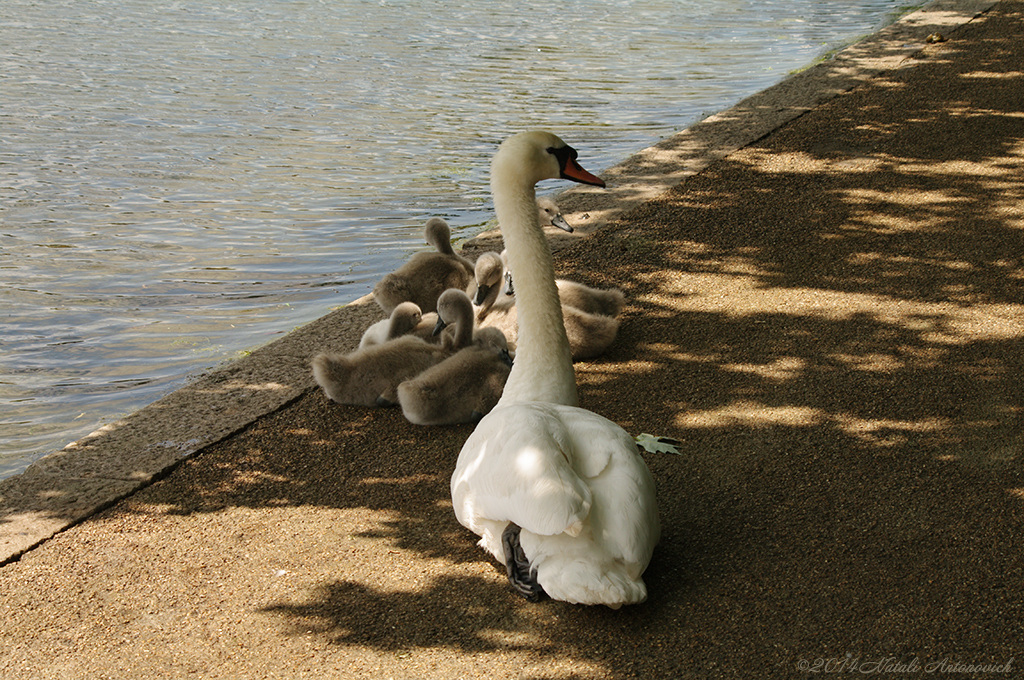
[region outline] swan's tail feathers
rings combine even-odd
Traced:
[[[314,379],[330,399],[341,402],[343,393],[348,384],[353,368],[352,364],[344,355],[321,353],[313,359],[312,364]]]
[[[607,564],[586,560],[567,561],[552,559],[545,562],[536,574],[538,582],[545,592],[553,599],[574,604],[603,605],[616,609],[624,605],[643,603],[647,598],[647,588],[642,578],[630,574],[628,568],[618,564]]]
[[[539,584],[550,598],[574,604],[603,605],[616,609],[624,605],[641,603],[647,599],[647,588],[641,576],[647,563],[637,563],[609,552],[595,540],[590,527],[579,537],[571,538],[565,534],[554,536],[539,536],[524,528],[519,539],[534,571]]]
[[[502,537],[508,522],[488,520],[478,518],[468,524],[462,523],[480,537],[478,545],[500,563],[505,564],[504,547]]]
[[[509,581],[515,591],[529,601],[537,603],[545,594],[544,590],[537,580],[537,572],[531,566],[520,543],[521,528],[514,523],[510,522],[502,534],[502,544],[504,551],[506,568]]]

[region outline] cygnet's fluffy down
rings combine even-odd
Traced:
[[[411,302],[403,302],[395,307],[389,318],[376,322],[365,331],[360,341],[359,348],[362,348],[383,343],[409,333],[419,325],[423,319],[419,306]]]
[[[312,363],[314,378],[330,399],[343,404],[370,406],[388,406],[397,404],[397,388],[400,383],[415,376],[451,355],[442,346],[428,343],[414,336],[403,336],[384,343],[363,348],[349,354],[321,353],[314,358]]]
[[[389,318],[377,322],[372,325],[364,332],[359,345],[360,349],[385,342],[406,335],[411,335],[417,337],[433,344],[440,344],[443,336],[432,334],[438,319],[436,311],[421,315],[420,308],[414,303],[406,302],[398,305]]]
[[[479,327],[495,327],[500,329],[508,339],[511,348],[518,344],[518,314],[514,297],[504,293],[504,265],[498,253],[483,253],[478,259],[475,268],[475,278],[478,288],[474,303],[477,307],[476,319]],[[562,304],[563,321],[574,361],[594,358],[604,353],[615,339],[620,323],[615,317],[585,312],[575,307]]]
[[[345,404],[391,406],[397,403],[397,388],[400,383],[415,376],[472,344],[474,327],[472,305],[466,293],[458,289],[449,289],[439,297],[436,304],[438,321],[432,334],[440,338],[440,343],[430,343],[413,335],[404,335],[384,342],[363,347],[348,355],[322,353],[313,359],[314,378],[332,400]]]
[[[437,321],[433,333],[442,337],[441,344],[448,352],[456,352],[469,346],[473,343],[475,325],[474,321],[472,304],[468,296],[462,289],[447,289],[437,300]]]
[[[385,342],[360,348],[349,354],[322,353],[313,358],[313,378],[334,401],[359,406],[394,406],[398,401],[398,384],[415,377],[473,342],[473,306],[464,292],[455,288],[444,292],[437,300],[438,322],[432,334],[440,338],[439,344],[430,343],[413,335],[404,335]]]
[[[605,316],[583,312],[573,307],[563,306],[562,310],[564,323],[572,354],[572,359],[576,361],[594,358],[604,353],[615,339],[619,326],[619,321],[612,317]]]
[[[572,281],[564,279],[557,279],[556,284],[562,305],[572,307],[587,313],[613,317],[618,317],[625,303],[624,293],[619,288],[601,289],[591,287]]]
[[[561,304],[565,306],[573,307],[589,314],[617,317],[626,303],[623,292],[619,288],[599,289],[566,279],[556,279],[555,283],[557,287]],[[504,251],[500,257],[502,264],[505,268],[505,282],[504,295],[514,296],[514,282],[511,273],[507,268],[506,255]],[[474,275],[478,280],[481,275],[479,266],[474,268]],[[493,268],[493,261],[488,261],[485,272]]]
[[[505,265],[501,255],[495,252],[484,252],[477,259],[474,269],[474,278],[475,288],[472,300],[473,304],[476,308],[476,317],[478,325],[494,309],[499,312],[513,306],[515,302],[513,295],[507,294],[503,276],[505,269]]]
[[[378,282],[373,291],[374,299],[386,314],[390,315],[396,306],[402,302],[408,301],[416,303],[423,313],[435,311],[438,297],[449,288],[465,289],[473,276],[473,263],[456,253],[451,245],[449,226],[442,218],[431,218],[425,225],[425,239],[436,248],[436,252],[421,252],[415,254],[397,270],[386,275]]]
[[[563,217],[559,208],[555,201],[547,197],[538,197],[536,200],[539,212],[539,221],[542,228],[548,226],[554,226],[566,232],[573,232],[573,229]]]
[[[490,411],[499,400],[512,366],[505,336],[497,328],[485,328],[477,332],[471,345],[415,377],[400,384],[398,388],[398,399],[406,418],[411,422],[422,425],[442,425],[477,421]]]

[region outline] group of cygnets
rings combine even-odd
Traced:
[[[491,161],[491,191],[508,258],[486,253],[471,264],[454,253],[446,223],[436,219],[427,224],[428,237],[438,252],[417,256],[378,284],[374,295],[389,319],[367,330],[363,347],[348,355],[321,354],[314,361],[314,376],[330,397],[349,404],[399,404],[412,422],[443,423],[479,419],[460,451],[450,478],[452,507],[458,522],[478,536],[480,546],[504,566],[513,590],[531,601],[547,596],[564,602],[617,608],[646,600],[648,593],[642,577],[660,537],[655,481],[632,436],[616,423],[579,406],[573,359],[600,354],[614,338],[623,301],[620,291],[598,291],[567,282],[558,285],[549,243],[540,225],[557,220],[557,211],[538,220],[535,185],[543,180],[559,178],[601,188],[606,183],[580,166],[577,151],[551,132],[536,130],[514,134],[501,144]],[[514,289],[501,285],[507,269],[512,269]],[[428,338],[424,338],[431,313],[438,316]],[[509,349],[516,351],[512,368],[503,359]],[[572,345],[569,328],[580,329]]]
[[[441,425],[478,421],[498,403],[510,372],[519,335],[514,284],[504,253],[484,252],[474,263],[453,249],[449,226],[442,218],[430,218],[425,225],[425,239],[435,250],[416,253],[403,266],[380,279],[373,291],[374,299],[387,317],[366,329],[357,350],[347,354],[321,353],[313,359],[313,376],[329,398],[343,404],[370,406],[400,406],[408,421],[422,425]],[[564,322],[573,360],[591,359],[605,352],[617,335],[625,295],[618,289],[599,289],[562,279],[556,281]],[[553,200],[542,197],[537,199],[540,224],[572,231]]]

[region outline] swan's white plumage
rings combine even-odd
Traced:
[[[499,406],[483,419],[462,449],[451,487],[453,504],[458,521],[481,537],[480,545],[504,564],[501,535],[510,520],[522,527],[521,543],[543,589],[553,598],[573,603],[621,605],[646,600],[646,588],[641,577],[660,535],[653,479],[639,456],[634,439],[616,424],[596,414],[574,407],[534,402]]]
[[[538,222],[534,185],[542,179],[564,176],[597,180],[576,165],[574,153],[558,137],[542,131],[518,134],[504,143],[492,163],[491,186],[519,296],[519,340],[515,363],[498,406],[482,419],[462,449],[450,485],[457,520],[480,536],[480,545],[504,564],[502,533],[510,522],[521,526],[520,543],[541,587],[552,598],[574,603],[619,606],[643,601],[648,596],[642,576],[660,536],[654,481],[631,436],[615,423],[577,406],[575,381],[549,249]]]

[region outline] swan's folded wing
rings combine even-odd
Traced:
[[[617,424],[590,411],[576,407],[560,406],[558,414],[571,443],[571,454],[574,467],[582,478],[590,479],[598,477],[605,471],[611,462],[614,454],[627,442],[635,451],[635,444],[630,436]]]
[[[638,565],[640,572],[646,565],[660,536],[660,532],[654,480],[632,437],[615,423],[591,412],[585,412],[587,416],[564,420],[569,428],[577,460],[576,467],[585,479],[596,500],[590,519],[595,535],[611,556],[627,564]]]
[[[476,519],[515,523],[527,530],[542,535],[555,535],[566,531],[574,533],[579,531],[591,508],[591,491],[574,470],[570,458],[571,443],[564,426],[543,409],[521,404],[515,404],[494,410],[482,420],[463,448],[452,481],[453,504],[459,521],[472,529]]]
[[[628,452],[634,459],[616,458],[605,476],[591,482],[591,487],[598,504],[602,505],[600,516],[591,517],[595,533],[599,533],[606,551],[611,556],[627,565],[632,577],[638,577],[647,565],[660,538],[660,528],[654,480],[639,454]],[[616,498],[616,504],[602,504],[601,499]]]

